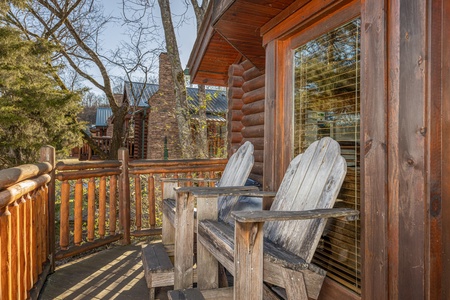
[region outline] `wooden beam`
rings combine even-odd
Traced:
[[[364,261],[362,272],[362,299],[388,299],[388,263],[387,216],[388,212],[387,203],[387,151],[386,147],[387,143],[387,59],[387,5],[386,1],[366,0],[362,3],[362,31],[364,35],[361,44],[361,100],[361,142],[364,146],[361,163],[361,190],[365,192],[361,194],[362,228],[361,238]]]

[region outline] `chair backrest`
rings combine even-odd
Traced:
[[[254,158],[253,153],[254,149],[253,144],[247,141],[242,145],[239,148],[229,159],[221,178],[217,185],[221,187],[234,186],[244,186],[252,169],[254,162]],[[235,204],[238,198],[239,197],[233,197],[227,196],[225,197],[220,197],[218,206],[219,212],[219,218],[223,220],[227,219]]]
[[[332,208],[335,202],[345,176],[347,168],[345,160],[340,154],[340,145],[331,138],[326,137],[310,145],[306,151],[293,159],[288,168],[270,210],[281,211],[298,211],[316,209]],[[325,219],[310,220],[279,222],[266,222],[265,227],[265,237],[280,246],[296,254],[310,263],[326,223]]]

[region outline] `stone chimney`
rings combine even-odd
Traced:
[[[181,151],[179,139],[178,128],[175,112],[175,102],[174,83],[172,78],[170,62],[167,53],[161,53],[159,59],[159,90],[149,99],[150,111],[148,118],[147,158],[152,159],[164,159],[166,155],[170,159],[177,159],[181,158]]]

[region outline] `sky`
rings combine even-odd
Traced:
[[[183,25],[176,30],[178,46],[179,46],[180,57],[183,68],[185,68],[189,58],[196,36],[195,16],[191,7],[188,11],[188,15],[187,22],[183,23]],[[118,22],[109,24],[108,25],[104,32],[103,45],[104,50],[113,50],[119,46],[122,40],[126,39],[122,26]],[[111,15],[120,18],[122,13],[122,0],[98,0],[103,4],[105,15]],[[185,8],[184,0],[171,0],[171,9],[173,15],[178,15],[184,12]],[[121,72],[117,70],[114,75],[122,76]],[[155,12],[159,14],[159,9],[157,6]],[[100,93],[92,87],[94,93]],[[157,77],[158,73],[153,75]],[[155,48],[159,46],[156,44]]]

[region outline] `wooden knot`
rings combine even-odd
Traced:
[[[411,166],[413,166],[415,163],[413,159],[412,158],[408,158],[407,160],[407,164]]]

